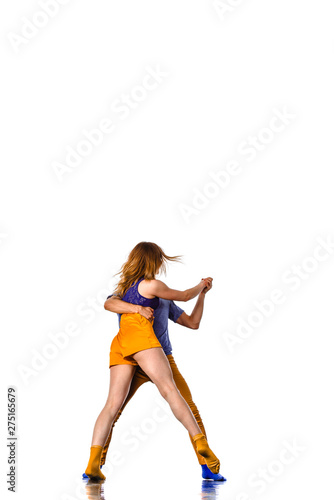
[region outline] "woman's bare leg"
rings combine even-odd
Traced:
[[[88,477],[104,480],[105,478],[100,469],[101,456],[105,442],[109,434],[111,426],[126,398],[128,394],[131,383],[135,370],[135,366],[131,365],[115,365],[110,368],[110,383],[109,392],[106,404],[97,419],[94,428],[89,461],[85,473]]]
[[[133,355],[133,357],[142,369],[150,378],[157,387],[160,393],[169,404],[175,416],[186,428],[192,437],[202,432],[197,423],[189,407],[177,388],[174,381],[170,365],[162,349],[158,347],[141,351]]]
[[[115,365],[110,367],[110,382],[108,398],[104,407],[98,417],[95,424],[92,440],[92,445],[104,446],[106,440],[109,434],[112,423],[128,394],[131,383],[136,367],[132,365],[125,364],[121,365]]]
[[[218,459],[210,449],[205,438],[184,398],[182,397],[175,384],[169,362],[162,348],[157,347],[138,352],[132,356],[142,369],[150,378],[157,387],[160,393],[169,404],[174,415],[184,426],[194,440],[198,453],[206,458],[207,464],[210,470],[214,473],[218,473],[220,464]]]

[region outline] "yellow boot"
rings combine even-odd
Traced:
[[[96,445],[92,445],[90,449],[90,457],[85,473],[88,477],[96,479],[101,479],[105,480],[106,478],[100,469],[101,456],[102,454],[103,448],[104,447]]]
[[[204,435],[205,434],[198,434],[192,437],[195,444],[198,453],[205,458],[208,467],[213,474],[218,474],[220,468],[220,464],[219,460],[215,455],[210,448]]]

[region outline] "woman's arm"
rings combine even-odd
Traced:
[[[192,299],[198,295],[207,285],[206,280],[202,280],[199,284],[191,288],[184,291],[175,290],[168,287],[166,284],[159,280],[146,280],[140,284],[141,289],[140,293],[145,296],[150,295],[149,299],[155,296],[163,299],[181,301],[186,302]]]

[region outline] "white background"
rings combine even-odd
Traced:
[[[93,425],[108,393],[108,347],[117,330],[117,318],[103,310],[103,299],[117,281],[113,276],[138,240],[156,241],[169,255],[184,254],[183,263],[171,265],[165,282],[183,290],[207,275],[214,277],[213,290],[207,295],[204,318],[198,332],[169,325],[175,358],[192,391],[206,426],[210,445],[221,460],[221,471],[229,481],[206,490],[186,431],[170,416],[132,450],[121,442],[125,432],[151,418],[160,398],[155,387],[148,383],[138,392],[115,429],[113,445],[123,459],[107,475],[104,498],[222,498],[232,500],[330,497],[333,492],[332,364],[334,254],[327,253],[319,264],[311,260],[319,238],[334,240],[332,141],[333,133],[332,2],[253,0],[235,1],[225,15],[214,7],[212,0],[151,0],[114,2],[71,0],[15,51],[8,34],[21,35],[24,19],[33,20],[42,9],[37,1],[8,1],[1,4],[2,68],[1,115],[2,160],[0,193],[1,331],[1,495],[14,495],[6,490],[7,386],[16,385],[18,397],[17,499],[88,499],[79,487],[88,456]],[[53,168],[54,161],[64,162],[67,146],[75,147],[83,137],[82,129],[92,130],[105,118],[115,118],[117,126],[78,166],[59,180]],[[280,289],[286,300],[231,352],[223,334],[236,334],[237,323],[255,310],[254,301],[268,300],[273,289]],[[233,159],[239,162],[240,172],[186,222],[179,205],[192,206],[195,190],[209,189],[210,172],[219,172]],[[169,74],[122,121],[109,107],[124,94],[131,94],[147,73],[147,66]],[[258,134],[271,122],[275,110],[287,110],[293,118],[251,161],[238,150],[241,143]],[[31,367],[35,351],[42,353],[52,334],[63,332],[69,322],[75,322],[81,331],[24,382],[18,367]],[[275,469],[285,442],[295,441],[302,450],[291,464]],[[310,266],[295,291],[281,277],[303,262]],[[279,472],[265,481],[263,493],[247,482],[261,467]],[[91,297],[99,302],[96,312],[88,303]],[[190,313],[193,302],[183,306]]]

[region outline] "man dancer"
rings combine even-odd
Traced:
[[[197,408],[193,401],[189,387],[179,371],[172,355],[172,348],[168,331],[168,318],[174,322],[191,329],[198,329],[203,314],[205,295],[212,287],[212,279],[208,279],[210,284],[200,293],[198,297],[192,313],[188,315],[172,301],[159,298],[159,307],[154,311],[150,308],[128,303],[113,295],[109,296],[106,301],[104,306],[106,310],[116,313],[120,315],[124,313],[138,313],[150,320],[154,318],[153,329],[169,361],[175,383],[180,393],[187,403],[191,410],[203,434],[206,436],[206,432],[201,417]],[[136,371],[132,380],[128,395],[112,426],[107,440],[104,447],[101,459],[101,467],[104,465],[114,426],[128,402],[129,402],[141,385],[151,380],[141,368],[137,366]],[[213,474],[207,466],[204,458],[197,453],[195,445],[190,435],[191,442],[202,470],[202,478],[218,481],[225,481],[225,478],[220,474]],[[84,479],[87,476],[83,474]]]

